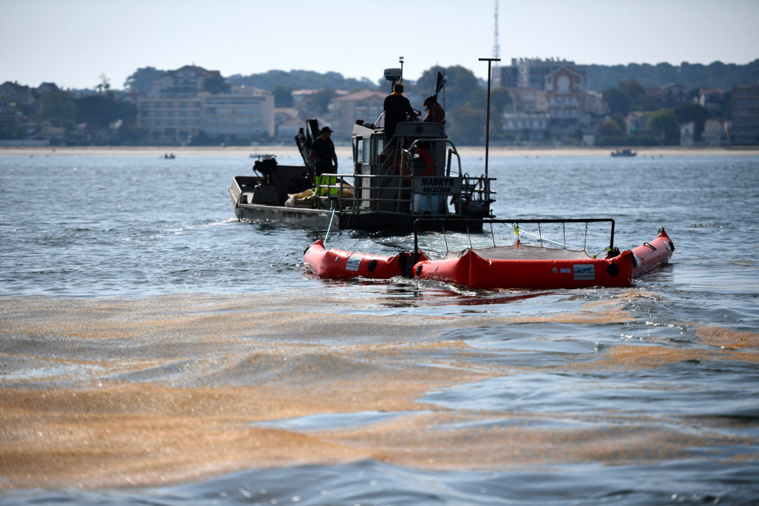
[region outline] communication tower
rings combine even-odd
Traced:
[[[495,0],[494,31],[494,37],[493,58],[496,60],[495,65],[498,66],[498,62],[500,59],[500,46],[499,42],[498,19],[498,15],[499,1]]]

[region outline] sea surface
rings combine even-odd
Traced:
[[[669,265],[622,289],[476,291],[445,284],[404,279],[331,281],[317,279],[303,271],[303,251],[320,235],[330,247],[388,255],[413,247],[413,237],[330,230],[319,231],[237,222],[227,188],[235,175],[251,174],[252,158],[180,156],[172,161],[141,156],[0,156],[0,504],[151,504],[370,505],[759,504],[759,156],[726,154],[705,156],[673,155],[624,159],[593,156],[489,157],[489,174],[497,178],[494,211],[499,219],[612,217],[616,224],[615,245],[625,250],[651,240],[663,226],[677,247]],[[522,226],[521,240],[534,240],[536,235],[601,253],[609,241],[604,231],[532,229]],[[424,234],[420,247],[432,258],[470,246],[465,234]],[[477,235],[471,241],[514,240],[513,229]],[[464,157],[463,169],[473,175],[483,172],[483,157]],[[297,158],[279,157],[280,164],[300,164]]]

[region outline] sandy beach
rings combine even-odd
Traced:
[[[100,146],[90,147],[0,147],[0,156],[121,156],[159,158],[170,153],[178,157],[229,157],[236,158],[255,157],[266,154],[275,155],[279,157],[298,156],[297,148],[293,145],[270,145],[272,146],[212,147],[183,147],[175,146],[115,147]],[[608,147],[513,147],[491,146],[489,150],[489,157],[609,157],[613,149]],[[690,156],[722,156],[726,155],[759,156],[759,145],[749,147],[717,148],[695,147],[650,147],[634,148],[640,157]],[[459,155],[469,157],[485,156],[485,146],[458,146]],[[339,158],[351,158],[351,147],[346,145],[338,145],[337,150]]]

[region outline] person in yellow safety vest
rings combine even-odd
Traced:
[[[337,188],[328,189],[324,188],[319,188],[319,185],[336,184],[338,179],[334,176],[329,176],[321,177],[325,173],[337,173],[338,167],[338,160],[334,144],[331,138],[332,129],[325,126],[320,131],[320,135],[312,144],[309,155],[316,165],[315,174],[315,186],[317,189],[317,195],[333,194],[337,194]]]

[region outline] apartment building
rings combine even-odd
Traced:
[[[137,97],[138,125],[144,131],[148,141],[154,143],[188,143],[201,136],[226,142],[251,140],[266,135],[272,137],[274,133],[274,97],[256,90],[239,87],[226,93],[212,93],[206,90],[206,79],[222,80],[222,75],[217,71],[209,71],[199,66],[185,66],[179,69],[167,72],[154,82],[147,96]]]
[[[759,145],[759,85],[746,85],[742,86],[733,86],[731,97],[732,103],[732,119],[731,124],[733,145]]]
[[[361,90],[340,97],[334,100],[330,106],[330,112],[329,119],[331,124],[330,126],[335,132],[332,138],[350,138],[355,121],[359,119],[369,122],[374,123],[384,111],[384,100],[388,94],[371,90]]]
[[[538,58],[512,58],[510,66],[498,66],[492,69],[492,79],[495,87],[544,89],[546,77],[562,68],[568,68],[580,74],[585,78],[585,70],[573,61],[563,59],[555,58],[542,59]]]
[[[222,138],[228,142],[235,139],[252,139],[265,135],[273,138],[275,134],[274,115],[274,97],[269,94],[239,90],[229,94],[208,95],[202,96],[202,130],[208,137]]]
[[[514,58],[510,66],[495,67],[492,77],[496,86],[507,87],[514,101],[511,110],[506,112],[503,123],[506,133],[514,137],[534,139],[547,136],[557,139],[576,137],[580,134],[595,129],[605,113],[605,106],[601,94],[587,89],[586,70],[574,62],[563,59],[553,58],[546,59]],[[544,132],[537,131],[543,123],[547,124]]]

